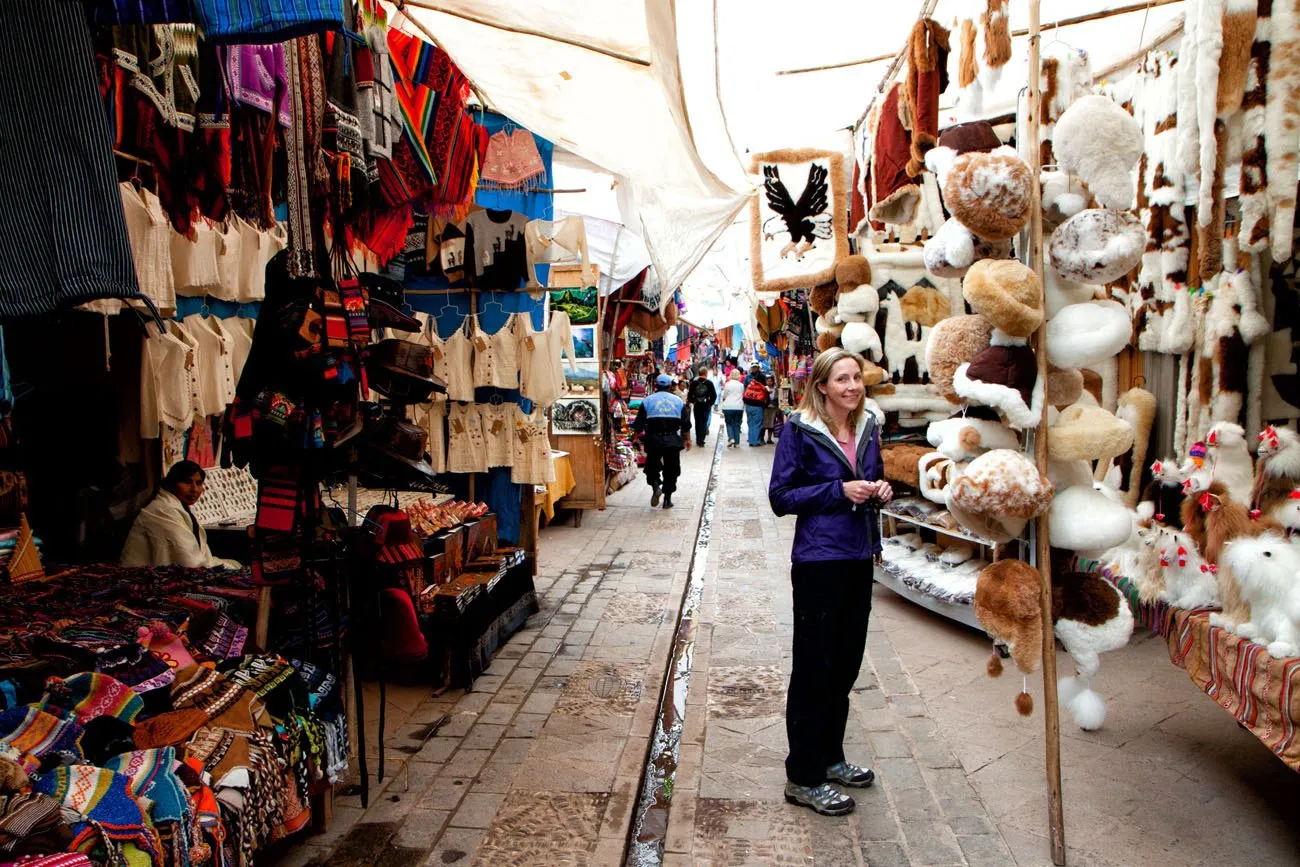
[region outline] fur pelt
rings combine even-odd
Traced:
[[[944,202],[953,216],[977,236],[993,241],[1006,240],[1016,235],[1027,223],[1032,200],[1031,189],[1034,179],[1027,164],[1011,148],[1005,147],[991,152],[966,153],[957,157],[948,173],[944,187]]]
[[[1239,224],[1238,243],[1241,250],[1258,253],[1268,248],[1270,233],[1267,182],[1267,142],[1265,134],[1268,71],[1270,63],[1271,11],[1273,0],[1263,0],[1258,5],[1258,13],[1246,76],[1245,89],[1242,105],[1242,125],[1243,147],[1239,191]]]
[[[929,286],[916,285],[909,288],[900,300],[901,310],[906,321],[915,323],[923,327],[931,328],[941,321],[949,317],[952,311],[949,299],[936,289]]]
[[[1246,441],[1244,429],[1238,424],[1222,421],[1211,428],[1205,441],[1208,453],[1207,462],[1211,468],[1211,478],[1225,486],[1230,497],[1238,504],[1249,507],[1254,481],[1254,465]]]
[[[1265,113],[1265,133],[1268,143],[1267,164],[1267,189],[1271,211],[1270,222],[1272,257],[1275,262],[1285,262],[1291,258],[1293,247],[1293,228],[1296,214],[1297,172],[1300,167],[1300,0],[1273,0],[1271,25],[1272,29]]]
[[[1041,283],[1034,271],[1016,260],[990,260],[977,261],[967,272],[962,284],[964,298],[976,312],[984,316],[997,328],[1014,337],[1026,338],[1032,335],[1043,321],[1042,296]]]
[[[1140,263],[1145,245],[1145,235],[1141,224],[1129,212],[1110,209],[1087,209],[1070,218],[1052,233],[1049,248],[1051,266],[1062,277],[1073,282],[1102,285],[1112,282],[1130,272]]]
[[[1256,28],[1258,0],[1225,0],[1221,29],[1223,42],[1219,64],[1220,70],[1216,95],[1216,110],[1218,118],[1225,119],[1239,110],[1243,103]]]
[[[1049,362],[1059,367],[1091,368],[1113,357],[1130,343],[1132,323],[1122,304],[1112,301],[1102,301],[1067,306],[1048,322],[1046,344]]]
[[[843,328],[840,334],[840,343],[847,350],[876,362],[881,360],[883,354],[880,339],[873,325],[860,321],[853,321],[844,324]]]
[[[914,489],[919,489],[919,461],[926,455],[932,453],[930,449],[922,445],[894,444],[881,447],[881,452],[884,468],[884,477],[891,482],[904,484]]]
[[[960,21],[959,32],[958,88],[964,90],[971,86],[976,80],[978,72],[978,61],[976,47],[976,27],[974,21],[968,18]]]
[[[946,89],[950,32],[933,19],[927,17],[916,21],[906,46],[907,58],[907,69],[904,81],[904,95],[910,118],[911,144],[911,160],[908,165],[908,172],[917,177],[924,168],[926,152],[935,146],[938,140],[939,95]]]
[[[1265,646],[1270,656],[1284,658],[1300,656],[1300,551],[1281,535],[1270,533],[1253,538],[1234,541],[1225,550],[1225,563],[1232,571],[1245,604],[1250,608],[1250,620],[1237,623],[1236,632],[1243,637]]]
[[[1104,96],[1088,95],[1080,98],[1066,110],[1057,123],[1053,143],[1058,165],[1064,171],[1078,176],[1102,206],[1124,209],[1133,207],[1134,186],[1131,172],[1142,154],[1144,142],[1141,127],[1129,113]]]
[[[1012,44],[1009,25],[1009,0],[987,0],[986,10],[981,14],[981,23],[984,37],[982,58],[984,67],[995,70],[1000,69],[1010,61],[1012,54]]]
[[[1256,472],[1251,501],[1252,513],[1270,516],[1292,530],[1291,516],[1295,510],[1295,501],[1292,497],[1293,492],[1300,487],[1300,434],[1288,427],[1276,428],[1269,424],[1259,435],[1258,459],[1256,463]]]
[[[809,295],[809,304],[812,310],[820,315],[826,314],[836,304],[837,286],[833,283],[824,283],[811,288]]]
[[[959,315],[950,317],[937,324],[931,333],[926,352],[926,364],[932,384],[939,393],[952,403],[960,403],[962,399],[952,387],[953,375],[958,368],[989,347],[993,324],[981,315]]]
[[[1116,415],[1130,425],[1133,431],[1133,451],[1121,461],[1121,469],[1127,466],[1124,486],[1121,492],[1123,501],[1130,509],[1137,506],[1141,490],[1141,479],[1146,460],[1157,409],[1157,399],[1151,392],[1137,386],[1123,393],[1118,399]]]

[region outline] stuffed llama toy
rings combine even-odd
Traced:
[[[1216,574],[1217,567],[1207,563],[1199,554],[1192,539],[1185,533],[1167,528],[1162,534],[1163,546],[1159,553],[1158,566],[1162,573],[1165,589],[1156,596],[1177,608],[1190,609],[1218,607]]]
[[[1211,428],[1206,438],[1207,462],[1212,468],[1212,478],[1225,486],[1230,497],[1236,502],[1249,507],[1254,481],[1254,466],[1247,446],[1244,427],[1230,422],[1220,422]]]
[[[1255,479],[1251,500],[1251,516],[1267,515],[1277,520],[1290,530],[1294,528],[1283,518],[1295,512],[1295,501],[1292,496],[1294,492],[1300,485],[1300,434],[1287,427],[1278,428],[1268,425],[1259,433]]]
[[[1270,656],[1281,658],[1300,656],[1300,550],[1278,534],[1269,533],[1254,538],[1237,540],[1229,545],[1225,553],[1225,562],[1232,569],[1243,597],[1251,609],[1251,620],[1237,624],[1236,631],[1243,637],[1265,646]]]
[[[1153,521],[1163,524],[1182,526],[1181,509],[1185,498],[1184,487],[1185,479],[1177,461],[1172,458],[1152,462],[1151,469],[1152,479],[1144,489],[1137,508],[1140,519]]]
[[[1271,531],[1281,534],[1282,526],[1266,515],[1252,520],[1246,507],[1230,498],[1224,485],[1216,480],[1204,489],[1199,489],[1199,480],[1194,477],[1188,480],[1188,496],[1182,507],[1184,529],[1209,564],[1217,567],[1216,580],[1222,613],[1209,616],[1211,624],[1230,628],[1251,619],[1250,605],[1242,595],[1231,566],[1222,557],[1228,544],[1240,538],[1258,536]]]

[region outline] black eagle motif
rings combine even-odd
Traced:
[[[784,222],[791,241],[781,250],[781,259],[793,251],[797,260],[815,245],[816,239],[828,239],[832,237],[831,217],[829,211],[828,169],[823,164],[813,163],[810,167],[806,184],[797,202],[792,199],[780,177],[778,165],[763,166],[764,188],[768,205]],[[776,236],[767,227],[775,218],[771,218],[764,225],[764,237],[769,240]]]

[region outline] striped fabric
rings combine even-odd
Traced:
[[[126,776],[88,765],[62,766],[35,779],[31,787],[34,791],[53,797],[88,820],[73,826],[75,836],[72,849],[88,853],[95,850],[100,834],[119,845],[132,844],[153,859],[151,863],[162,863],[163,848],[156,831],[140,804],[129,792],[130,781]]]
[[[0,317],[48,313],[98,299],[137,297],[139,292],[112,155],[112,136],[99,92],[92,41],[82,5],[44,0],[10,0],[4,5],[7,30],[6,74],[0,85],[0,258]]]
[[[1139,600],[1137,587],[1128,578],[1106,575],[1126,597],[1138,622],[1165,638],[1172,663],[1185,670],[1193,682],[1294,770],[1300,771],[1300,740],[1296,736],[1297,722],[1300,718],[1300,659],[1274,659],[1266,653],[1264,647],[1209,623],[1210,610],[1189,611],[1172,607],[1161,601],[1147,602]]]
[[[271,43],[310,33],[341,29],[343,25],[343,0],[191,0],[195,22],[206,40],[213,41]]]
[[[17,753],[21,758],[20,765],[30,774],[38,768],[43,757],[52,752],[65,752],[81,756],[80,740],[84,732],[81,726],[71,719],[63,719],[32,707],[17,707],[0,713],[0,743]]]

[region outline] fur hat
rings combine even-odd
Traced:
[[[1046,399],[1049,406],[1056,407],[1066,407],[1078,401],[1083,391],[1083,375],[1077,368],[1062,368],[1050,366],[1048,375],[1046,389]]]
[[[1004,518],[1014,518],[1026,521],[1042,513],[1050,504],[1054,489],[1052,482],[1038,470],[1034,463],[1020,451],[1009,449],[994,449],[974,459],[951,485],[949,497],[951,503],[968,512]]]
[[[854,254],[841,259],[835,267],[835,282],[840,293],[851,291],[860,286],[871,284],[872,270],[868,259],[864,255]]]
[[[837,285],[833,283],[825,283],[812,288],[809,293],[809,304],[812,310],[818,314],[823,315],[836,305]]]
[[[1045,269],[1044,278],[1045,317],[1049,320],[1056,316],[1061,310],[1070,305],[1083,303],[1093,300],[1096,291],[1095,287],[1089,284],[1072,282],[1061,277],[1054,269],[1049,267]]]
[[[1132,322],[1123,305],[1113,300],[1070,305],[1064,308],[1047,324],[1046,345],[1049,363],[1061,367],[1093,367],[1113,357],[1129,344],[1132,331]]]
[[[1005,259],[1011,254],[1011,240],[989,241],[976,236],[956,219],[950,217],[940,228],[937,233],[924,243],[924,260],[927,271],[938,277],[961,278],[975,261],[982,259]]]
[[[953,390],[965,400],[994,408],[1002,414],[1012,428],[1019,430],[1036,428],[1040,424],[1045,385],[1037,376],[1037,360],[1032,350],[1026,345],[1005,345],[994,343],[969,362],[958,367],[953,377]]]
[[[936,324],[931,332],[926,348],[926,366],[930,376],[931,386],[952,403],[961,403],[962,399],[952,387],[953,376],[957,369],[989,347],[993,324],[981,315],[954,315]]]
[[[839,339],[838,333],[832,332],[819,332],[815,341],[815,345],[819,352],[827,351],[837,346]]]
[[[940,455],[959,462],[968,461],[992,449],[1018,449],[1020,444],[1016,434],[998,422],[981,419],[960,416],[929,424],[926,434],[927,439]]]
[[[951,126],[940,133],[938,146],[925,153],[925,166],[934,174],[940,188],[945,188],[948,174],[958,156],[966,153],[987,152],[1002,148],[1002,143],[991,124],[982,120],[978,120]]]
[[[1041,663],[1043,634],[1040,574],[1036,569],[1018,560],[1004,559],[985,567],[977,578],[973,609],[980,624],[994,641],[1006,645],[1019,670],[1027,674],[1036,671]]]
[[[958,156],[947,174],[944,190],[944,201],[951,214],[977,236],[993,241],[1010,239],[1020,231],[1028,221],[1034,180],[1027,164],[1010,148],[1004,147],[988,153],[974,152]]]
[[[1145,247],[1145,231],[1137,218],[1128,212],[1109,209],[1087,209],[1070,218],[1052,233],[1049,248],[1051,266],[1064,279],[1080,283],[1105,285],[1129,273],[1140,263]]]
[[[1050,544],[1055,547],[1083,553],[1097,555],[1128,540],[1132,531],[1132,516],[1128,509],[1111,499],[1091,485],[1075,485],[1057,492],[1051,504],[1049,515]]]
[[[906,444],[883,445],[880,450],[884,468],[884,477],[891,482],[905,484],[914,489],[920,489],[919,471],[919,461],[931,452],[926,446]]]
[[[932,286],[914,285],[908,289],[900,300],[900,305],[905,322],[913,322],[924,327],[931,327],[950,316],[951,312],[951,304],[947,296]]]
[[[1070,406],[1062,411],[1057,421],[1049,428],[1048,443],[1050,456],[1055,459],[1096,461],[1109,459],[1125,453],[1133,446],[1134,437],[1132,425],[1100,407],[1084,406]]]
[[[879,361],[882,356],[882,348],[879,336],[873,325],[867,322],[847,322],[842,328],[839,336],[841,345],[849,351],[874,361]]]
[[[1132,170],[1137,164],[1145,146],[1141,127],[1135,118],[1109,98],[1098,95],[1085,95],[1075,101],[1057,120],[1053,138],[1053,149],[1061,169],[1078,175],[1103,207],[1126,209],[1132,207],[1135,191]]]
[[[989,319],[995,327],[1014,337],[1024,338],[1031,336],[1043,321],[1042,288],[1037,275],[1025,265],[1015,260],[997,260],[985,259],[974,264],[967,272],[963,281],[963,295],[976,311]]]
[[[931,450],[918,459],[918,492],[926,499],[941,505],[946,505],[948,488],[952,481],[961,471],[957,463]]]
[[[840,292],[836,306],[839,312],[841,321],[846,322],[858,321],[863,322],[873,322],[878,311],[880,300],[878,291],[869,284],[864,284]]]
[[[1087,187],[1081,179],[1064,171],[1043,171],[1040,176],[1042,187],[1041,199],[1045,227],[1054,228],[1066,220],[1089,206],[1092,199]]]

